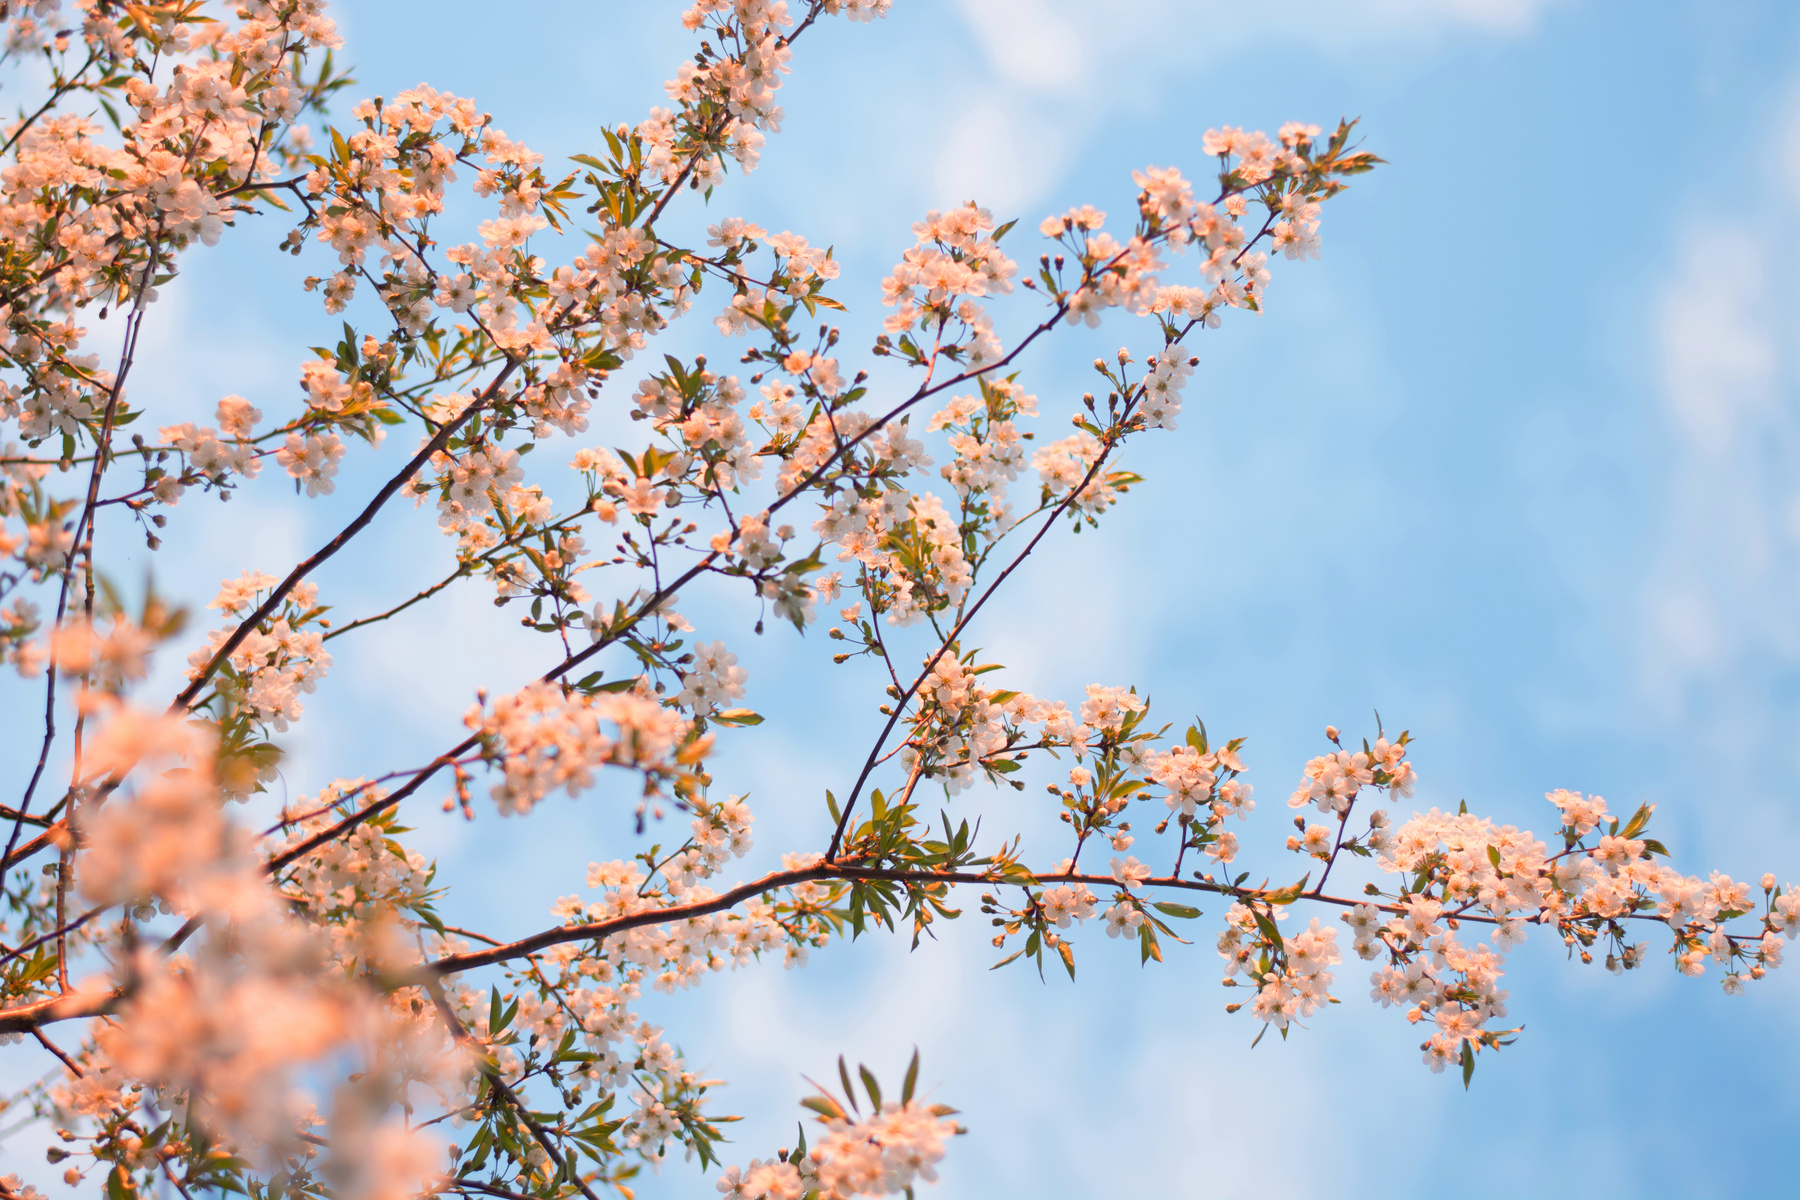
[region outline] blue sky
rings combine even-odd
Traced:
[[[1356,116],[1387,166],[1326,207],[1323,262],[1279,265],[1267,312],[1204,335],[1178,433],[1138,442],[1126,464],[1149,478],[1094,535],[1059,539],[1018,580],[1011,610],[976,636],[1032,692],[1074,700],[1087,682],[1135,683],[1165,717],[1239,736],[1265,809],[1245,838],[1247,867],[1288,875],[1282,798],[1329,723],[1372,733],[1373,711],[1417,736],[1418,807],[1456,805],[1542,830],[1554,786],[1601,792],[1621,811],[1646,800],[1683,869],[1800,880],[1800,352],[1800,10],[1777,3],[1600,4],[1546,0],[1297,0],[1283,4],[902,0],[886,23],[825,23],[797,47],[786,121],[757,174],[721,188],[704,220],[735,214],[836,247],[854,345],[879,322],[877,286],[925,210],[975,197],[1022,226],[1075,202],[1128,212],[1133,166],[1178,164],[1200,177],[1205,128]],[[972,1127],[946,1161],[936,1197],[1261,1196],[1739,1196],[1778,1188],[1799,1114],[1794,979],[1780,971],[1738,1000],[1674,974],[1658,946],[1632,977],[1570,963],[1543,937],[1512,956],[1512,1011],[1526,1035],[1482,1064],[1471,1091],[1420,1066],[1415,1030],[1367,1002],[1361,962],[1339,970],[1340,1005],[1283,1042],[1224,1012],[1209,912],[1193,946],[1148,969],[1094,929],[1079,940],[1080,981],[996,971],[974,912],[917,953],[882,937],[820,953],[803,973],[765,964],[646,1007],[725,1088],[739,1161],[791,1142],[800,1098],[842,1052],[896,1076],[917,1044],[926,1083]],[[593,148],[600,125],[640,119],[685,51],[675,5],[401,4],[339,6],[362,96],[428,82],[476,98],[504,129],[552,159]],[[439,610],[341,656],[296,733],[284,787],[421,762],[453,739],[475,686],[514,687],[547,661],[473,585]],[[821,841],[821,798],[860,762],[879,685],[788,629],[752,636],[753,617],[723,591],[692,598],[751,667],[751,700],[771,721],[724,747],[718,786],[753,797],[760,846],[743,873]],[[291,405],[297,363],[331,332],[268,225],[194,257],[159,314],[137,394],[197,416],[228,391]],[[633,852],[624,800],[603,791],[509,822],[484,811],[472,827],[421,806],[419,837],[464,885],[452,908],[498,933],[536,929],[590,861]],[[298,510],[273,479],[224,505],[188,500],[154,569],[197,604],[244,566],[283,570],[358,506],[399,445],[347,467],[337,497]],[[394,513],[320,583],[345,613],[386,606],[449,557],[427,514]],[[1117,315],[1027,358],[1025,381],[1055,422],[1089,386],[1084,363],[1148,334]],[[955,801],[1057,858],[1054,823],[1030,793]],[[725,355],[699,314],[658,349]],[[677,1163],[643,1195],[711,1195],[711,1183]]]

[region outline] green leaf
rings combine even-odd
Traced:
[[[1470,1042],[1465,1039],[1463,1043],[1461,1060],[1462,1078],[1467,1091],[1475,1069],[1475,1056]]]
[[[729,726],[756,726],[764,722],[764,717],[749,709],[740,707],[717,712],[709,719],[717,723]]]
[[[1255,912],[1255,921],[1267,940],[1279,949],[1285,949],[1284,943],[1276,923],[1268,915],[1261,912]]]
[[[920,1065],[920,1055],[916,1046],[903,1082],[902,1097],[902,1104],[909,1103],[912,1099],[915,1091]]]
[[[1310,871],[1301,880],[1294,884],[1266,894],[1265,899],[1272,904],[1283,905],[1290,904],[1299,898],[1310,878]]]
[[[1184,919],[1192,919],[1201,916],[1201,910],[1192,906],[1170,902],[1158,902],[1153,905],[1157,910],[1167,915]]]
[[[863,1083],[872,1105],[872,1111],[879,1113],[882,1107],[881,1091],[875,1076],[865,1065],[859,1064],[859,1075]]]
[[[838,1062],[838,1069],[841,1081],[843,1085],[846,1097],[852,1107],[860,1110],[857,1105],[854,1088],[851,1082],[844,1056],[840,1055]]]
[[[802,1106],[819,1113],[827,1119],[842,1120],[848,1120],[847,1116],[842,1107],[828,1096],[820,1095],[807,1098],[801,1101]]]
[[[1162,961],[1161,951],[1153,929],[1148,921],[1139,926],[1140,954],[1140,965],[1144,964],[1153,958],[1158,962]]]

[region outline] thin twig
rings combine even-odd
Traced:
[[[413,479],[420,469],[449,442],[452,436],[490,403],[521,363],[520,358],[508,356],[505,366],[476,400],[454,419],[446,423],[413,457],[402,470],[394,475],[359,514],[324,546],[294,568],[285,579],[272,590],[267,600],[241,622],[171,705],[171,709],[187,709],[211,677],[258,625],[277,610],[291,591],[315,569],[334,556],[371,522],[392,496]]]
[[[491,1087],[511,1105],[561,1173],[571,1180],[589,1200],[599,1200],[573,1163],[565,1159],[555,1145],[551,1134],[526,1108],[517,1094],[500,1076],[497,1069],[488,1077]],[[438,979],[433,977],[422,981],[431,996],[436,1008],[457,1041],[466,1043],[474,1041],[450,1006]]]

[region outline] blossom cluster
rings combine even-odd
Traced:
[[[1322,203],[1375,160],[1349,146],[1350,130],[1210,131],[1218,190],[1160,165],[1135,173],[1135,213],[1125,226],[1084,205],[1040,224],[1051,244],[1031,267],[1008,223],[975,202],[925,215],[881,287],[887,319],[863,370],[833,324],[839,259],[801,233],[722,216],[690,247],[669,215],[760,164],[798,37],[824,17],[877,18],[889,0],[697,0],[682,17],[695,42],[650,113],[607,128],[564,176],[472,100],[425,85],[332,107],[345,77],[306,63],[339,43],[321,0],[245,0],[233,9],[38,1],[9,11],[11,46],[42,57],[50,102],[11,128],[0,170],[0,422],[19,426],[0,454],[0,654],[46,696],[45,758],[14,809],[6,867],[48,866],[18,887],[0,1029],[36,1032],[69,1069],[35,1092],[77,1180],[104,1171],[109,1195],[164,1188],[381,1198],[465,1186],[512,1196],[617,1187],[679,1146],[710,1167],[722,1139],[712,1089],[653,1020],[656,998],[767,957],[796,968],[834,939],[957,918],[949,892],[964,883],[1023,890],[996,939],[1074,968],[1072,940],[1092,920],[1148,957],[1195,911],[1164,890],[1231,895],[1232,973],[1257,989],[1253,1012],[1285,1029],[1327,1000],[1338,950],[1327,927],[1278,936],[1289,896],[1182,869],[1232,866],[1240,849],[1225,820],[1255,811],[1237,742],[1166,744],[1143,695],[1109,682],[1065,703],[1007,687],[969,628],[997,588],[1065,516],[1092,528],[1139,478],[1118,464],[1135,435],[1177,427],[1199,332],[1265,302],[1271,255],[1316,256]],[[280,786],[283,745],[340,656],[376,626],[473,577],[552,650],[529,684],[469,707],[457,742],[423,764],[311,788],[259,836],[238,819]],[[677,602],[721,590],[802,629],[831,607],[836,659],[875,668],[885,725],[861,776],[827,798],[832,834],[746,885],[721,877],[754,842],[749,803],[715,785],[714,740],[755,724],[736,635],[697,631]],[[145,313],[192,252],[275,210],[334,331],[279,389],[220,399],[213,417],[150,422],[127,391]],[[407,841],[432,786],[473,822],[472,782],[485,772],[500,815],[623,780],[643,847],[595,864],[546,929],[514,941],[444,924],[439,866]],[[179,610],[151,596],[131,614],[104,583],[123,517],[152,549],[203,519],[183,497],[272,488],[322,498],[366,467],[386,478],[354,519],[283,576],[250,569],[222,585],[175,699],[137,706],[153,648],[179,632]],[[914,1097],[912,1073],[898,1100],[826,1105],[816,1144],[730,1170],[719,1190],[742,1196],[878,1197],[930,1182],[956,1124]],[[434,578],[355,620],[323,608],[313,576],[400,497],[444,533]],[[980,783],[1015,785],[1048,755],[1060,759],[1048,802],[1073,839],[1067,858],[1039,869],[945,809],[940,837],[919,785],[964,799]],[[1095,363],[1105,385],[1069,405],[1061,437],[1041,437],[1020,353],[1060,329],[1137,316],[1154,344]],[[1409,788],[1404,737],[1308,770],[1324,809],[1346,819],[1358,787]],[[1435,1010],[1469,1011],[1483,966],[1453,942],[1412,943],[1385,926],[1356,941],[1462,973]],[[710,287],[708,313],[742,365],[642,353]],[[118,358],[103,364],[81,322],[90,309],[124,317]],[[1395,851],[1384,826],[1346,842],[1342,825],[1316,853]],[[1042,307],[1020,336],[1003,338],[1002,303]],[[66,1055],[50,1034],[76,1018],[97,1019]],[[1174,842],[1136,844],[1134,803]],[[1198,275],[1173,282],[1169,263],[1192,248]],[[532,456],[596,427],[607,440]],[[316,141],[296,120],[308,111],[328,120]],[[115,138],[84,113],[119,113]],[[1029,466],[1035,495],[1009,494]]]
[[[254,720],[283,732],[302,715],[301,695],[313,692],[332,664],[332,656],[323,649],[325,633],[315,585],[304,581],[287,592],[277,613],[271,613],[254,625],[239,624],[212,630],[205,645],[189,655],[189,680],[200,680],[208,670],[216,671],[217,687]],[[278,582],[266,573],[248,570],[235,580],[226,580],[209,606],[243,622],[262,609],[260,601]],[[239,634],[243,635],[221,664],[214,664],[228,642]]]
[[[90,1152],[118,1173],[174,1155],[205,1150],[160,1126],[155,1143],[145,1136],[157,1113],[187,1112],[199,1128],[255,1158],[311,1153],[299,1139],[312,1119],[311,1108],[294,1086],[299,1074],[326,1055],[349,1051],[366,1055],[365,1088],[379,1091],[421,1082],[448,1094],[465,1095],[470,1077],[443,1043],[446,1039],[367,987],[353,965],[367,957],[366,937],[331,945],[268,884],[246,832],[226,821],[213,771],[212,743],[189,723],[108,699],[97,709],[92,763],[109,783],[83,806],[77,876],[82,897],[101,905],[123,904],[141,922],[159,910],[192,914],[197,946],[172,940],[162,954],[147,946],[124,954],[106,970],[77,984],[71,995],[114,1012],[79,1052],[80,1064],[47,1098],[63,1121],[96,1121]],[[375,1187],[416,1189],[430,1172],[417,1150],[346,1166]],[[353,1088],[337,1098],[340,1108],[367,1104]],[[383,1166],[400,1170],[399,1177],[382,1177]],[[422,1054],[419,1037],[435,1045]]]
[[[799,1200],[804,1195],[826,1200],[852,1200],[856,1197],[882,1197],[910,1191],[916,1182],[936,1182],[935,1164],[944,1157],[946,1140],[961,1131],[958,1125],[922,1103],[911,1101],[887,1103],[880,1112],[852,1121],[846,1115],[827,1119],[825,1136],[803,1156],[767,1161],[752,1159],[746,1168],[731,1167],[717,1183],[723,1200]]]
[[[1309,1017],[1321,1006],[1333,1000],[1328,990],[1335,978],[1328,968],[1340,961],[1335,930],[1313,918],[1307,930],[1281,938],[1283,950],[1276,965],[1256,957],[1260,921],[1255,910],[1240,903],[1233,905],[1226,918],[1227,928],[1218,940],[1218,952],[1226,960],[1227,980],[1243,970],[1257,993],[1250,1006],[1254,1017],[1285,1031],[1290,1021]]]
[[[1766,875],[1758,887],[1715,872],[1706,880],[1684,874],[1657,860],[1662,844],[1641,835],[1652,811],[1644,805],[1621,826],[1600,797],[1559,789],[1546,797],[1559,811],[1563,849],[1554,852],[1530,833],[1464,812],[1446,815],[1435,808],[1368,839],[1384,870],[1414,877],[1399,897],[1399,912],[1389,920],[1366,904],[1348,914],[1363,958],[1387,954],[1394,964],[1372,978],[1376,1000],[1407,1005],[1410,1020],[1432,1015],[1438,1030],[1425,1045],[1426,1060],[1436,1071],[1461,1059],[1465,1043],[1474,1048],[1497,1043],[1486,1022],[1506,1016],[1506,992],[1496,986],[1504,966],[1504,950],[1523,942],[1532,923],[1552,927],[1583,961],[1592,961],[1591,945],[1604,941],[1608,968],[1617,972],[1641,965],[1646,947],[1631,938],[1626,922],[1652,920],[1665,924],[1673,938],[1672,954],[1682,974],[1703,975],[1709,958],[1723,968],[1726,993],[1741,993],[1746,978],[1758,979],[1783,961],[1783,939],[1800,931],[1800,898]],[[1494,926],[1494,946],[1465,944],[1455,926],[1473,919]],[[1732,919],[1756,913],[1761,907],[1760,928],[1748,934],[1725,928]]]
[[[594,785],[596,769],[609,764],[643,774],[646,791],[682,777],[709,751],[710,736],[696,734],[693,724],[643,689],[591,695],[569,692],[557,684],[540,681],[494,701],[490,707],[472,706],[464,722],[481,737],[485,753],[503,772],[491,792],[500,813],[526,814],[542,799],[559,789],[573,796]]]

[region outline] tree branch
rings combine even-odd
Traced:
[[[369,524],[390,499],[415,476],[422,467],[449,442],[456,432],[489,404],[520,364],[520,359],[509,355],[506,364],[477,400],[451,421],[447,422],[405,466],[386,483],[360,514],[319,550],[295,567],[261,606],[243,620],[191,682],[170,705],[172,709],[187,709],[211,677],[256,627],[274,613],[292,590],[314,570],[335,555]]]
[[[602,921],[556,927],[511,943],[438,959],[401,978],[400,984],[419,983],[448,974],[508,961],[563,943],[601,939],[642,926],[672,923],[729,909],[774,889],[810,882],[879,881],[919,885],[943,884],[950,885],[975,884],[997,886],[1022,883],[1018,877],[989,872],[943,872],[873,867],[826,861],[807,868],[778,871],[705,900],[630,913]],[[1144,880],[1144,886],[1217,894],[1239,900],[1268,903],[1268,892],[1258,889],[1238,889],[1206,879],[1185,879],[1169,876]],[[1124,887],[1111,875],[1068,874],[1032,876],[1031,881]],[[1350,908],[1368,901],[1362,899],[1310,895],[1306,899]],[[1402,914],[1409,910],[1397,905],[1375,905],[1379,910]],[[1495,919],[1473,916],[1461,919],[1497,925]]]

